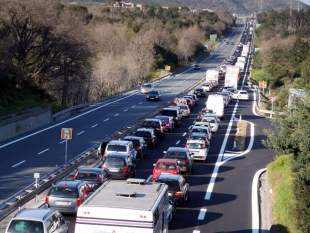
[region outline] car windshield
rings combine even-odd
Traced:
[[[156,167],[157,169],[168,170],[174,170],[176,169],[176,165],[172,163],[158,162],[160,163],[157,163]]]
[[[79,172],[77,175],[76,180],[94,181],[98,181],[98,174],[96,173]]]
[[[189,143],[187,147],[187,148],[192,149],[203,149],[203,144],[197,143]]]
[[[180,191],[180,186],[178,181],[167,180],[165,179],[163,180],[156,180],[156,182],[164,183],[168,185],[168,191]]]
[[[8,232],[17,233],[34,232],[44,232],[44,230],[43,223],[39,221],[25,220],[20,220],[16,219],[18,220],[12,220],[8,229]]]
[[[112,151],[125,152],[127,151],[126,146],[122,145],[108,145],[107,147],[107,151]]]
[[[124,165],[124,160],[121,158],[107,158],[104,163],[104,167],[106,168],[107,167],[123,167]]]
[[[158,91],[150,91],[149,94],[158,94]]]
[[[170,158],[177,159],[186,158],[186,154],[185,152],[175,151],[169,151],[167,152],[165,157]]]
[[[136,148],[136,147],[140,146],[140,140],[134,139],[125,139],[123,140],[130,141],[132,142],[134,147]]]
[[[205,117],[201,120],[204,122],[215,123],[215,121],[213,117]]]
[[[137,131],[135,134],[135,136],[144,137],[150,137],[150,135],[151,137],[150,132],[144,131]]]
[[[68,198],[78,198],[78,192],[77,188],[72,188],[64,186],[65,187],[53,187],[48,195],[51,196],[55,197]]]
[[[141,86],[144,88],[151,88],[151,84],[145,84]]]
[[[207,132],[207,129],[199,128],[194,128],[193,127],[192,132]]]

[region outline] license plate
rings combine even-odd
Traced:
[[[119,172],[119,169],[109,169],[110,172]]]
[[[172,194],[173,193],[168,193],[168,197],[169,195],[171,198]]]
[[[70,202],[61,202],[57,201],[56,204],[57,205],[70,205]]]

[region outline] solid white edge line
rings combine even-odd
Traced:
[[[266,171],[266,168],[265,168],[257,171],[254,176],[252,186],[252,233],[259,233],[260,229],[260,222],[259,205],[258,189],[259,185],[259,178],[262,173]]]
[[[50,148],[46,149],[38,153],[38,155],[39,155],[49,150],[49,149]]]
[[[193,233],[200,233],[200,231],[198,230],[194,230]]]
[[[94,125],[90,128],[93,128],[99,125],[97,124]]]
[[[198,216],[198,220],[204,220],[207,210],[206,208],[202,208],[200,211]]]
[[[22,161],[10,167],[12,167],[13,168],[27,161],[25,160]]]

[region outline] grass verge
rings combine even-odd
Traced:
[[[292,197],[293,189],[290,164],[290,155],[283,155],[276,158],[274,162],[270,163],[267,167],[268,175],[268,181],[271,186],[273,190],[272,195],[272,203],[273,209],[272,209],[274,228],[275,226],[275,232],[280,233],[289,233],[298,232],[294,227],[291,215],[290,215],[289,211],[292,205],[294,205],[294,201]]]
[[[239,151],[244,150],[245,144],[245,140],[247,133],[247,129],[248,123],[244,121],[238,121],[237,126],[237,130],[238,128],[236,135],[235,133],[236,143],[236,150]]]

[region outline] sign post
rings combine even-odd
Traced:
[[[259,88],[260,86],[263,90],[263,95],[264,93],[264,89],[266,88],[267,82],[263,81],[259,81]]]
[[[38,183],[37,182],[40,177],[40,173],[34,173],[34,177],[36,180],[35,186],[37,189]]]
[[[278,96],[273,96],[275,97],[271,97],[269,98],[272,105],[272,107],[271,111],[273,112],[273,107],[274,103],[278,98]]]
[[[65,160],[64,169],[66,169],[67,157],[67,144],[68,140],[71,140],[72,138],[72,128],[62,128],[61,133],[61,139],[65,139],[66,141],[65,157]]]
[[[171,70],[171,66],[166,65],[165,68],[166,73]]]

